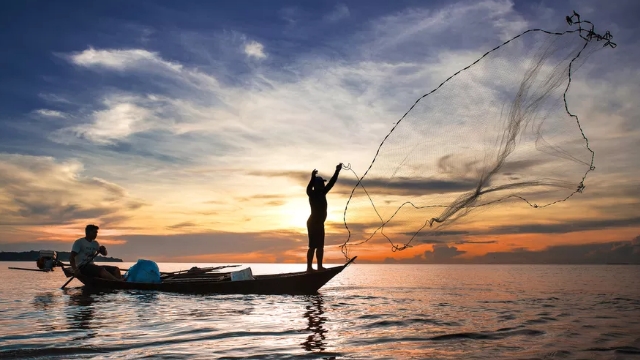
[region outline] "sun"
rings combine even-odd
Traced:
[[[279,212],[279,222],[283,228],[291,229],[296,231],[305,232],[307,231],[306,227],[306,223],[310,213],[309,205],[305,198],[301,200],[297,199],[292,199],[282,206]]]

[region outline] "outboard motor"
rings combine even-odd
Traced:
[[[55,266],[58,264],[57,258],[57,254],[55,251],[47,250],[40,250],[40,256],[36,263],[38,268],[45,271],[53,271]]]

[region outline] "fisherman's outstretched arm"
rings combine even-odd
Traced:
[[[342,163],[341,163],[336,166],[336,169],[333,175],[325,187],[325,193],[328,193],[332,188],[336,182],[339,174],[342,168]]]

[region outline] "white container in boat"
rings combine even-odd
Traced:
[[[255,280],[252,274],[251,268],[250,267],[245,269],[237,271],[231,272],[231,281]]]

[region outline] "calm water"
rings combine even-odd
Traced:
[[[196,296],[137,291],[102,293],[87,293],[75,279],[67,290],[58,289],[66,281],[60,271],[51,274],[7,270],[7,266],[33,266],[29,263],[4,263],[0,272],[0,358],[48,357],[71,358],[333,358],[422,358],[445,359],[478,358],[640,359],[640,266],[412,265],[352,265],[314,296],[256,296],[222,295]],[[250,264],[255,274],[303,270],[305,265]],[[161,264],[161,269],[167,271],[189,268],[193,264]]]

